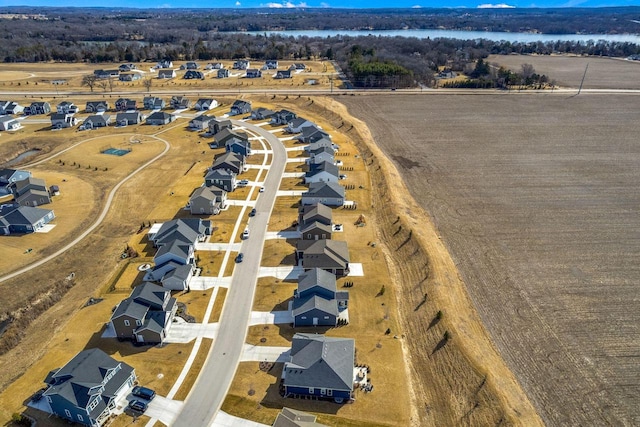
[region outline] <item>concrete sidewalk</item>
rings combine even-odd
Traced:
[[[252,311],[251,316],[249,322],[249,326],[261,325],[276,324],[280,324],[293,323],[293,317],[290,311],[285,311],[260,312]]]
[[[157,395],[148,405],[148,407],[144,415],[160,420],[163,423],[168,426],[173,424],[184,403],[181,401],[173,400]]]
[[[262,424],[257,422],[244,419],[233,416],[226,413],[222,411],[218,411],[218,412],[211,427],[271,427],[268,425]]]
[[[202,323],[183,323],[181,322],[173,324],[169,330],[165,341],[169,343],[187,343],[192,341],[199,337],[214,339],[216,338],[219,327],[219,323],[210,323],[206,324]]]
[[[278,190],[276,194],[277,197],[285,196],[289,196],[300,197],[307,190]]]
[[[193,276],[189,282],[188,286],[190,290],[207,290],[216,287],[221,287],[228,288],[231,282],[232,278],[231,276],[225,277],[203,276]]]
[[[195,251],[226,251],[228,250],[238,252],[240,249],[241,243],[216,243],[196,242],[195,247]]]
[[[230,199],[232,200],[227,199],[226,204],[229,206],[241,206],[254,207],[256,202],[255,200],[236,200]]]
[[[241,361],[256,361],[279,362],[283,363],[290,359],[290,347],[280,347],[260,346],[245,344],[241,358]]]
[[[304,273],[304,269],[300,266],[280,266],[278,267],[260,267],[258,273],[258,277],[275,277],[282,280],[296,280],[300,274]]]
[[[278,231],[276,232],[267,232],[265,235],[265,240],[280,239],[294,239],[301,238],[301,233],[298,231]]]
[[[305,172],[287,172],[283,173],[283,178],[301,178],[305,176]]]
[[[285,150],[288,152],[303,151],[305,150],[305,146],[303,145],[304,146],[287,147]]]

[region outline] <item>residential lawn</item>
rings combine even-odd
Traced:
[[[229,289],[220,287],[218,290],[212,311],[209,319],[208,320],[209,323],[214,323],[219,321],[224,305],[226,299],[226,295]]]
[[[209,352],[213,342],[211,339],[203,338],[202,342],[193,363],[182,384],[178,391],[174,397],[175,400],[184,400],[195,383],[196,380]]]
[[[264,242],[264,248],[261,262],[261,266],[269,267],[284,266],[291,266],[295,264],[295,240],[288,241],[283,239],[272,239]]]
[[[253,307],[254,311],[265,311],[284,310],[288,309],[288,304],[291,300],[293,296],[293,292],[298,288],[296,282],[289,282],[271,277],[264,277],[258,279]]]
[[[304,180],[303,176],[298,178],[283,178],[280,185],[280,190],[290,190],[305,191],[308,189],[308,185],[304,184]]]
[[[187,314],[195,317],[195,322],[205,322],[204,317],[208,303],[213,291],[211,289],[203,291],[195,291],[185,292],[183,291],[172,294],[180,302],[184,303],[187,308]]]

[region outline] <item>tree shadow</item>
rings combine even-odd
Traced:
[[[431,354],[432,355],[434,354],[443,348],[448,343],[449,339],[445,337],[443,337],[438,343],[434,349]]]
[[[431,321],[429,325],[428,326],[427,330],[429,330],[436,326],[440,321],[441,319],[436,315]]]

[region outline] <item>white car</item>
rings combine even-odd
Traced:
[[[259,192],[262,193],[263,193],[265,189],[263,188],[265,187],[260,187]]]
[[[242,234],[242,239],[248,239],[249,237],[249,229],[245,229]]]

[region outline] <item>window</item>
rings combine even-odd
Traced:
[[[308,318],[305,316],[301,316],[301,320],[305,320]]]
[[[329,318],[329,316],[324,316],[324,319],[328,320]]]
[[[81,414],[77,414],[77,417],[79,421],[83,421],[83,418]]]
[[[137,326],[141,326],[142,324],[143,323],[139,320],[136,320],[136,324]]]
[[[71,416],[71,412],[67,409],[63,410],[65,411],[65,415],[69,418],[73,417]]]
[[[309,390],[309,394],[314,394],[314,388],[311,388],[310,386]]]
[[[126,326],[130,326],[130,324],[129,320],[125,319],[124,321],[124,325]]]
[[[332,389],[328,389],[327,392],[327,396],[331,396],[333,395],[333,391]]]
[[[326,388],[321,388],[320,390],[320,394],[322,395],[326,395],[327,393],[327,392]]]

